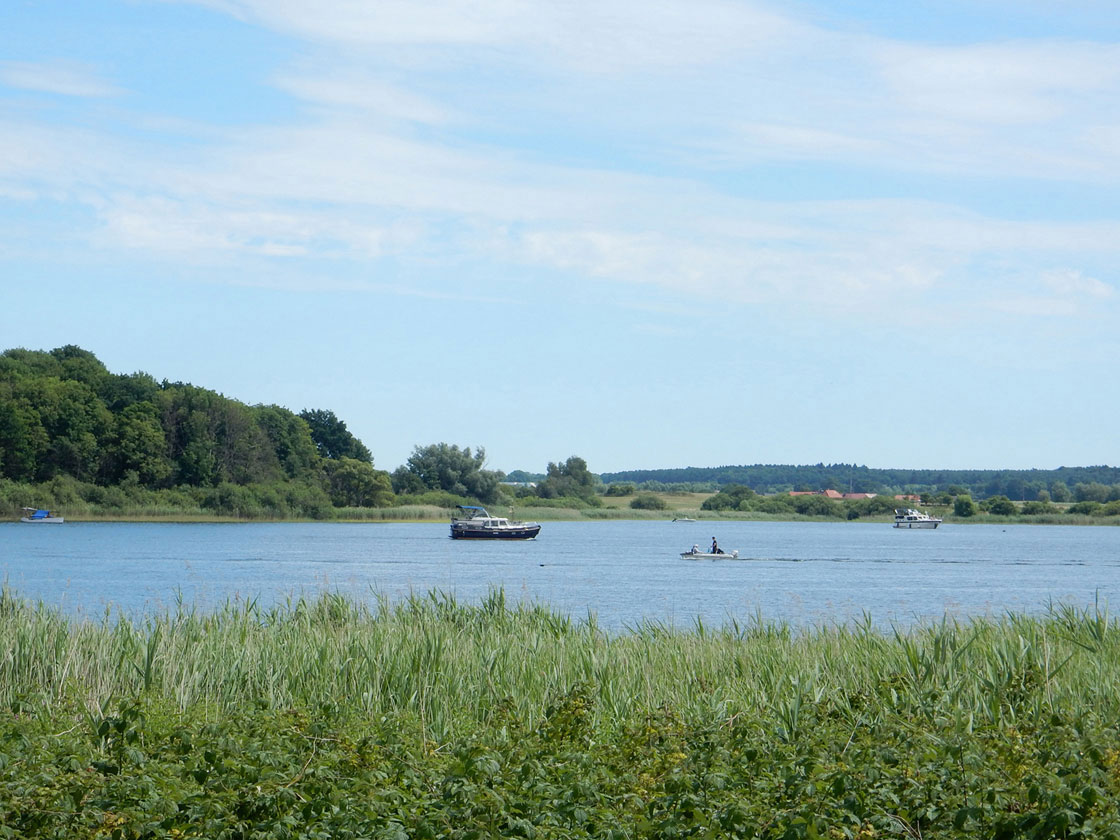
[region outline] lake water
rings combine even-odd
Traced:
[[[621,630],[647,619],[682,626],[761,618],[808,625],[859,620],[866,612],[881,626],[957,616],[1044,612],[1050,603],[1120,605],[1120,527],[997,525],[946,525],[931,531],[899,531],[885,523],[629,522],[546,522],[539,538],[530,542],[452,541],[446,524],[354,524],[332,523],[197,524],[71,523],[60,525],[0,524],[0,577],[19,596],[53,605],[76,617],[100,618],[107,610],[138,616],[173,608],[178,599],[206,610],[231,599],[257,599],[264,604],[330,591],[369,601],[380,595],[393,600],[438,589],[473,604],[500,586],[510,600],[537,601],[580,620],[592,612],[602,626]],[[724,550],[739,549],[740,560],[686,561],[678,557],[695,543],[706,548],[715,534]]]

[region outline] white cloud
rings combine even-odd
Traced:
[[[306,101],[331,108],[353,110],[383,119],[432,124],[446,123],[453,117],[453,109],[367,74],[362,76],[356,72],[348,76],[329,76],[313,71],[311,75],[300,76],[294,73],[287,73],[280,77],[277,83],[280,88]]]
[[[1066,269],[1044,273],[1041,279],[1043,284],[1063,297],[1101,299],[1110,298],[1116,294],[1116,290],[1111,286],[1093,277],[1085,276],[1080,270]]]
[[[11,87],[33,91],[77,97],[110,97],[119,95],[122,91],[117,87],[98,78],[93,68],[77,63],[67,61],[47,62],[29,62],[5,61],[0,63],[0,82]]]
[[[408,0],[381,0],[377,4],[358,0],[336,0],[310,5],[300,0],[201,0],[202,3],[308,40],[357,48],[393,45],[420,47],[481,47],[501,50],[505,54],[533,54],[537,61],[563,64],[570,70],[593,72],[637,70],[642,68],[713,63],[730,54],[786,41],[803,29],[791,19],[756,3],[723,0],[607,0],[564,0],[548,4],[519,0],[437,0],[419,6]]]
[[[813,28],[751,4],[662,0],[651,4],[571,2],[542,7],[512,0],[475,4],[444,2],[419,12],[414,4],[232,0],[214,7],[330,47],[273,72],[276,85],[309,106],[287,125],[181,130],[169,119],[165,131],[200,142],[184,148],[128,140],[129,124],[77,131],[10,120],[0,130],[0,186],[11,195],[27,195],[28,184],[97,212],[101,247],[168,255],[182,262],[269,260],[288,265],[336,260],[489,261],[493,266],[543,269],[607,283],[645,285],[712,300],[881,312],[905,295],[936,311],[974,290],[979,264],[997,262],[1016,277],[1027,273],[1032,260],[1071,267],[1014,296],[1019,313],[1036,312],[1035,300],[1069,296],[1107,300],[1112,288],[1093,278],[1095,266],[1120,257],[1120,222],[1009,221],[944,202],[861,200],[858,188],[846,200],[753,199],[750,185],[725,183],[680,150],[694,149],[705,165],[735,169],[774,161],[809,160],[910,169],[1080,177],[1117,158],[1107,139],[1116,128],[1117,56],[1113,46],[1053,43],[931,47]],[[591,145],[648,141],[641,158],[620,164],[608,148],[580,157],[554,154],[547,131],[573,126]],[[502,115],[490,87],[503,71],[549,78],[550,101],[537,103],[538,88],[503,82],[501,95],[525,109]],[[450,50],[465,49],[482,70],[443,67]],[[405,54],[390,49],[410,43],[433,49]],[[554,118],[544,129],[532,122],[543,112]],[[1054,137],[1033,145],[1032,129]],[[624,127],[633,114],[642,128]]]
[[[1051,122],[1087,106],[1109,106],[1108,100],[1120,80],[1120,45],[1062,42],[1011,43],[940,47],[884,41],[874,56],[900,107],[926,117],[982,125],[1016,125]]]

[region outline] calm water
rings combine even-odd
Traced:
[[[1050,602],[1120,605],[1120,527],[946,525],[934,531],[898,531],[887,524],[722,522],[718,523],[608,522],[600,523],[546,523],[537,541],[512,543],[451,541],[446,524],[163,524],[67,523],[63,525],[0,524],[0,576],[19,596],[52,604],[75,616],[100,617],[107,608],[136,616],[173,607],[178,598],[205,609],[234,598],[271,602],[330,590],[369,600],[380,594],[394,600],[436,589],[454,594],[460,601],[476,602],[495,587],[504,587],[508,598],[543,602],[578,619],[594,613],[602,625],[618,629],[649,619],[690,627],[699,617],[709,624],[758,616],[802,625],[858,619],[866,612],[881,625],[942,617],[1044,611]],[[678,555],[696,543],[705,548],[715,534],[724,550],[739,549],[740,560],[684,561]]]

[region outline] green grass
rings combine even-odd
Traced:
[[[367,605],[334,595],[267,608],[235,602],[212,614],[181,607],[137,622],[113,616],[78,623],[3,591],[0,608],[0,837],[621,837],[1120,837],[1120,629],[1105,611],[1056,607],[1044,615],[934,624],[890,633],[865,623],[804,629],[763,621],[682,629],[650,623],[615,634],[535,605],[511,604],[499,590],[475,606],[439,594]]]

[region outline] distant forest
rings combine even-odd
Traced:
[[[1104,489],[1103,501],[1111,495],[1111,488],[1120,485],[1120,468],[1107,466],[1063,467],[1052,470],[967,470],[879,469],[849,464],[783,465],[757,465],[748,466],[692,467],[671,469],[635,470],[600,474],[604,483],[632,483],[641,488],[716,489],[732,485],[746,486],[761,494],[801,490],[814,491],[832,489],[842,492],[908,494],[936,493],[967,494],[978,499],[1001,495],[1016,501],[1035,501],[1044,490],[1056,502],[1084,496],[1090,487],[1099,496]]]

